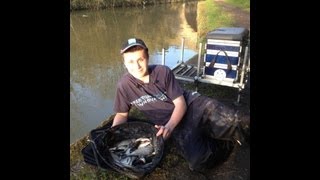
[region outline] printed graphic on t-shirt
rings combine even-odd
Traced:
[[[166,101],[167,99],[166,95],[161,92],[160,93],[153,96],[149,95],[146,95],[142,96],[135,100],[131,102],[131,104],[137,106],[141,107],[148,103],[153,103],[157,101],[158,100],[162,101]]]

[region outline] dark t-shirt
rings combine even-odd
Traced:
[[[150,65],[148,69],[149,71],[149,83],[144,83],[140,80],[134,78],[131,74],[127,73],[120,79],[117,85],[117,91],[115,99],[114,108],[114,112],[129,112],[131,106],[135,106],[145,114],[150,120],[156,124],[165,124],[170,118],[174,108],[173,100],[182,95],[186,98],[186,101],[188,105],[200,94],[197,93],[184,91],[180,86],[174,75],[169,67],[161,65]]]

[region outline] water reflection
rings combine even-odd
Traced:
[[[184,11],[185,18],[186,20],[188,25],[195,31],[193,32],[197,32],[197,10],[198,6],[197,8],[198,3],[190,2],[186,2],[184,8],[185,13]]]
[[[123,66],[121,57],[119,53],[122,42],[127,39],[133,37],[138,37],[143,39],[149,48],[150,56],[150,63],[155,64],[161,64],[162,48],[166,48],[166,65],[173,67],[181,57],[181,38],[185,37],[184,61],[196,54],[197,50],[197,33],[191,25],[187,22],[186,17],[190,17],[189,13],[195,15],[196,8],[185,10],[185,8],[190,6],[182,3],[176,3],[153,6],[148,6],[144,8],[139,7],[135,8],[111,9],[98,11],[84,11],[72,12],[70,15],[70,143],[86,134],[92,129],[98,126],[104,120],[108,117],[113,114],[112,108],[113,104],[116,84],[120,76],[126,71]]]
[[[172,68],[179,63],[184,62],[189,59],[196,55],[196,53],[194,50],[188,49],[184,49],[184,54],[182,58],[181,55],[181,47],[175,46],[171,46],[166,50],[165,51],[165,65],[170,66],[168,67]],[[162,64],[162,52],[157,52],[153,54],[152,54],[150,58],[150,64]]]

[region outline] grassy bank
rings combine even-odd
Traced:
[[[198,14],[197,18],[198,26],[198,32],[199,42],[203,42],[207,32],[212,30],[218,27],[225,26],[230,26],[232,23],[232,19],[230,15],[222,12],[224,11],[217,6],[216,6],[213,0],[206,0],[204,4],[203,2],[198,8]]]
[[[218,6],[214,1],[215,0],[206,0],[204,4],[203,2],[198,8],[198,14],[197,18],[198,26],[198,32],[199,42],[204,42],[205,40],[206,33],[216,28],[221,27],[226,27],[231,26],[235,22],[234,21],[233,17]],[[244,10],[249,11],[250,11],[250,0],[225,0],[225,2],[233,6],[239,7]]]
[[[225,2],[233,5],[234,6],[239,7],[246,11],[250,11],[250,0],[225,0]]]

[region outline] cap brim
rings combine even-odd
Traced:
[[[143,45],[139,43],[133,43],[129,45],[120,51],[121,55],[122,54],[130,48],[134,46],[139,46],[145,49],[147,48]]]

